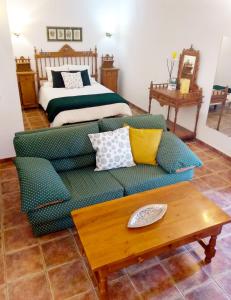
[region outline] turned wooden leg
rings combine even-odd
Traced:
[[[200,111],[201,107],[201,103],[197,105],[196,122],[195,120],[194,134],[196,138],[196,136],[197,128],[199,116]]]
[[[106,300],[110,299],[108,297],[108,293],[107,278],[102,276],[101,274],[98,274],[97,278],[98,280],[99,294],[100,300]]]
[[[176,129],[176,125],[178,112],[178,108],[179,107],[175,108],[175,115],[173,127],[173,133],[175,133]]]
[[[149,110],[148,111],[150,115],[151,112],[151,108],[152,98],[149,98]]]
[[[206,247],[205,249],[205,253],[206,257],[205,258],[205,262],[206,264],[210,263],[212,259],[215,256],[216,252],[216,248],[215,250],[217,235],[212,235],[214,236],[211,236],[209,243]]]
[[[170,106],[168,106],[167,121],[168,119],[169,121],[170,113]]]

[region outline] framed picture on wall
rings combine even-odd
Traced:
[[[47,29],[47,40],[50,41],[77,41],[81,42],[82,40],[82,28],[80,27],[62,27],[48,26]]]
[[[74,28],[72,29],[73,31],[73,41],[82,41],[82,28]]]
[[[61,41],[65,41],[65,30],[61,28],[58,28],[57,31],[57,40]]]
[[[56,28],[51,28],[47,27],[47,37],[48,41],[53,41],[57,40],[57,35]]]
[[[68,41],[72,41],[73,39],[73,34],[72,29],[68,28],[70,29],[65,29],[65,40]]]

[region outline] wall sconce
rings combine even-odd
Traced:
[[[112,38],[110,37],[112,37],[112,33],[108,32],[106,32],[106,37]]]
[[[18,39],[20,37],[21,33],[19,32],[13,32],[13,36],[14,34]]]

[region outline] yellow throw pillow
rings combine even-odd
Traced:
[[[146,164],[157,165],[156,158],[163,130],[161,129],[138,129],[130,127],[129,126],[130,143],[134,161],[139,164]]]

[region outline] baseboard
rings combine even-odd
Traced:
[[[196,138],[193,142],[192,140],[192,143],[196,141],[197,142],[200,144],[204,145],[205,146],[215,152],[223,157],[228,160],[231,161],[231,157],[217,149]]]
[[[131,101],[126,101],[130,104],[128,105],[134,107],[134,108],[139,110],[143,112],[144,114],[148,114],[148,111],[146,111],[140,107],[136,105],[135,104],[130,102]]]

